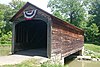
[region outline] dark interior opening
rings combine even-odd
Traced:
[[[47,25],[44,21],[40,20],[25,20],[27,21],[23,21],[17,24],[16,23],[15,30],[15,36],[16,34],[15,38],[16,36],[15,43],[15,48],[14,49],[18,51],[22,50],[37,49],[41,49],[42,48],[46,50],[47,52]]]

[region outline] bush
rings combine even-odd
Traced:
[[[10,31],[8,32],[6,33],[8,34],[3,34],[1,38],[0,39],[0,43],[3,44],[11,44],[12,32]]]
[[[11,44],[11,41],[1,41],[1,44]]]

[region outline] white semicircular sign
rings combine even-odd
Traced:
[[[32,19],[36,14],[37,10],[27,10],[29,11],[24,11],[24,17],[27,19]]]

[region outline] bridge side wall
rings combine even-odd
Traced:
[[[81,50],[82,50],[84,42],[84,32],[76,28],[74,27],[76,26],[72,26],[68,24],[68,26],[66,23],[66,25],[62,23],[62,21],[58,19],[53,18],[52,21],[53,21],[52,25],[52,29],[51,42],[51,53],[52,55],[56,55],[57,56],[58,55],[62,58],[66,57],[72,54]]]
[[[62,58],[61,50],[61,46],[62,42],[61,41],[61,36],[60,38],[61,34],[61,31],[60,33],[61,29],[60,26],[55,23],[57,21],[53,19],[51,20],[53,21],[51,25],[52,26],[51,29],[51,57],[52,61],[56,63],[60,63],[60,62]],[[61,61],[61,64],[64,63],[64,58],[62,63]]]

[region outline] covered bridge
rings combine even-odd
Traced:
[[[68,56],[81,50],[82,50],[84,42],[84,34],[83,30],[80,29],[64,21],[63,21],[52,15],[43,10],[28,2],[12,17],[13,18],[9,21],[13,22],[12,40],[12,53],[18,52],[19,51],[32,49],[45,48],[45,50],[47,53],[47,57],[50,58],[56,55],[57,56],[58,54],[61,58],[64,57]]]

